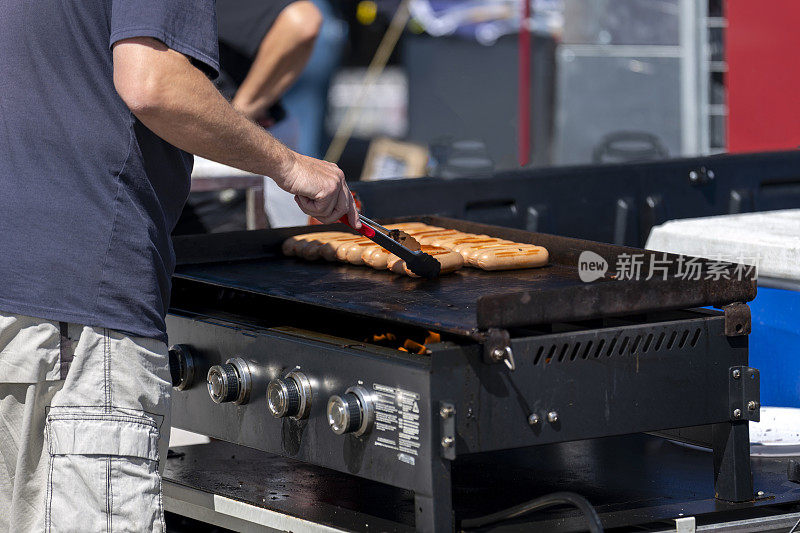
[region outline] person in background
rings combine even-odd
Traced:
[[[340,18],[338,7],[328,0],[313,0],[323,15],[324,21],[310,59],[303,73],[282,99],[288,114],[296,118],[299,125],[299,135],[296,151],[312,157],[323,157],[326,148],[323,144],[325,137],[325,119],[328,107],[328,93],[332,78],[341,62],[348,33],[347,23]]]
[[[224,96],[230,100],[233,107],[255,122],[265,127],[271,127],[284,118],[285,114],[280,104],[280,98],[293,84],[303,71],[311,55],[323,21],[322,12],[309,0],[217,0],[220,61],[221,72],[217,84]]]

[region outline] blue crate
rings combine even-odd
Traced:
[[[756,299],[750,303],[752,315],[752,332],[750,336],[750,366],[760,369],[761,387],[761,401],[762,405],[800,408],[800,291],[787,290],[763,287],[759,287]]]

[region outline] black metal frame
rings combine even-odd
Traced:
[[[459,219],[616,244],[643,247],[652,227],[668,220],[746,212],[794,208],[800,207],[800,150],[781,152],[709,156],[639,163],[532,168],[501,172],[488,176],[450,180],[428,178],[352,183],[351,187],[361,198],[367,217],[387,217],[433,214]]]
[[[710,450],[689,448],[646,433],[539,446],[495,453],[464,456],[452,463],[453,503],[457,517],[474,518],[566,488],[588,497],[607,530],[674,531],[674,517],[695,517],[698,525],[718,531],[724,523],[748,524],[751,529],[788,531],[798,518],[800,491],[799,482],[787,483],[787,467],[794,461],[787,457],[757,457],[752,460],[754,486],[759,493],[754,501],[731,503],[715,499]],[[412,492],[292,459],[220,441],[207,444],[175,448],[164,471],[166,507],[179,514],[208,521],[206,510],[195,507],[197,501],[208,500],[207,508],[214,509],[212,494],[323,526],[363,533],[378,531],[409,532],[414,530],[414,500]],[[487,530],[499,532],[537,531],[551,533],[569,533],[586,531],[586,520],[577,510],[559,508],[530,514],[517,519],[499,522]],[[226,526],[220,515],[214,523]]]
[[[718,499],[742,502],[753,498],[746,419],[734,419],[731,401],[758,401],[757,391],[731,398],[732,369],[747,369],[747,338],[724,336],[725,316],[711,312],[687,312],[636,323],[518,337],[511,340],[518,366],[512,373],[503,365],[485,365],[479,345],[444,342],[431,347],[431,356],[407,355],[354,340],[331,337],[314,332],[283,328],[264,328],[207,317],[170,315],[167,319],[171,342],[193,346],[198,364],[199,384],[173,395],[174,425],[240,444],[415,491],[417,529],[423,531],[452,531],[451,461],[458,456],[549,443],[704,424],[715,424],[715,485]],[[414,466],[398,460],[398,452],[375,444],[381,432],[373,431],[361,438],[335,435],[328,428],[324,413],[326,398],[356,383],[381,383],[419,394],[419,447]],[[296,366],[315,379],[311,416],[306,422],[272,418],[267,412],[264,391],[267,380],[284,375]],[[244,357],[255,370],[251,403],[246,405],[212,404],[202,379],[208,367],[234,356]],[[547,420],[550,412],[557,412],[557,420]],[[531,415],[538,415],[538,423],[531,424]],[[182,307],[191,307],[191,302],[182,300]]]
[[[546,245],[560,274],[543,274],[551,289],[537,294],[534,289],[509,293],[477,300],[477,315],[445,327],[445,311],[420,311],[413,320],[401,314],[406,301],[425,295],[424,281],[409,280],[403,305],[385,289],[387,274],[349,267],[312,266],[276,255],[276,246],[289,235],[304,232],[305,228],[176,239],[180,267],[174,280],[172,316],[168,317],[168,332],[172,343],[189,345],[196,351],[197,376],[235,356],[247,360],[253,372],[250,404],[213,404],[201,383],[176,393],[173,403],[176,425],[218,438],[414,491],[417,530],[444,531],[453,530],[451,462],[459,456],[592,438],[703,425],[714,426],[714,472],[716,493],[719,500],[744,501],[753,499],[747,429],[748,420],[758,420],[757,371],[746,366],[749,317],[745,303],[756,294],[753,279],[687,283],[655,280],[627,283],[610,279],[593,285],[576,281],[577,255],[587,248],[608,257],[631,249],[436,218],[430,223]],[[335,435],[329,430],[325,414],[327,398],[357,384],[377,392],[379,385],[416,397],[418,436],[400,445],[398,425],[375,429],[362,437]],[[314,393],[309,420],[273,419],[267,411],[265,397],[266,383],[298,367],[311,378]],[[411,355],[365,342],[368,332],[387,328],[437,328],[452,335],[429,347],[430,355]],[[338,284],[361,284],[371,276],[382,277],[373,296],[392,308],[378,313],[342,303],[351,290],[345,286],[334,304],[329,301]],[[286,283],[276,291],[264,284],[270,265],[314,279],[320,267],[328,285],[312,287]],[[724,312],[679,310],[687,306],[728,305]],[[231,261],[244,261],[243,280],[225,270],[237,268]],[[199,264],[211,261],[218,263],[207,271]],[[539,316],[546,304],[557,311]],[[599,300],[587,311],[592,292]],[[452,290],[465,289],[454,281]]]

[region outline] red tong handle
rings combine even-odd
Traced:
[[[361,228],[355,230],[359,232],[359,233],[368,238],[372,238],[375,234],[375,230],[365,224],[362,223]],[[344,224],[352,228],[352,226],[349,222],[347,215],[343,215],[339,220],[339,222]]]

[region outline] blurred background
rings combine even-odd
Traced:
[[[504,170],[570,165],[638,162],[723,153],[793,149],[799,146],[800,70],[795,67],[800,35],[793,29],[800,14],[800,4],[792,0],[773,0],[766,4],[734,0],[529,0],[390,0],[312,0],[316,10],[295,17],[293,35],[311,29],[309,56],[293,57],[284,51],[298,73],[282,79],[279,71],[264,83],[277,87],[272,115],[263,125],[299,152],[338,163],[350,181],[369,181],[426,176],[445,179],[491,175]],[[266,181],[260,193],[258,180],[207,162],[198,161],[192,198],[177,233],[190,233],[303,223],[291,200]],[[280,15],[310,1],[264,0],[277,4],[261,23],[265,37],[285,23]],[[226,43],[222,25],[248,1],[221,0],[218,5],[222,51],[238,45]],[[258,43],[238,48],[239,83],[246,73]],[[244,209],[266,201],[266,213]],[[222,69],[228,69],[233,55],[222,53]],[[238,86],[233,82],[226,94],[233,99]]]

